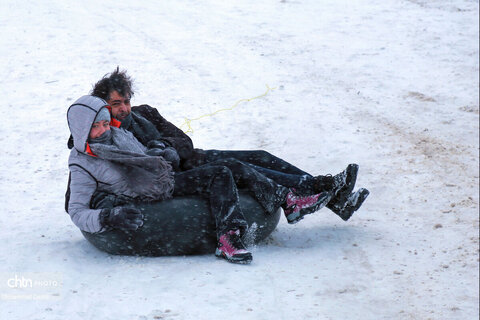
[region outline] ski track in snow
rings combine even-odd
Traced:
[[[478,319],[479,283],[479,91],[479,1],[458,0],[342,1],[325,0],[242,2],[201,1],[95,1],[70,2],[55,0],[36,2],[0,0],[0,89],[4,100],[0,140],[3,152],[0,161],[0,243],[0,319],[216,319],[226,317],[240,319]],[[275,89],[263,98],[241,103],[236,109],[191,123],[195,132],[190,135],[198,148],[239,149],[265,149],[314,174],[337,173],[351,161],[361,164],[357,187],[367,187],[372,192],[364,205],[347,224],[325,209],[290,227],[284,220],[266,242],[252,248],[254,260],[251,266],[232,265],[211,255],[155,258],[110,256],[90,246],[62,209],[68,173],[66,109],[74,100],[89,92],[94,82],[119,65],[136,79],[134,104],[149,103],[175,124],[233,105],[238,100],[264,94],[267,85]],[[5,284],[12,273],[21,276],[31,273],[53,274],[63,285],[57,289],[44,289],[47,299],[7,298],[17,292]]]

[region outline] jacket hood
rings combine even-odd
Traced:
[[[72,135],[75,149],[80,152],[85,152],[91,127],[93,125],[95,118],[100,111],[108,105],[106,101],[95,96],[85,95],[75,101],[75,103],[70,106],[67,112],[67,119],[69,128]]]

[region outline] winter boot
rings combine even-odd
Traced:
[[[241,239],[239,230],[231,230],[226,233],[220,236],[216,250],[215,255],[218,257],[223,258],[232,263],[249,264],[252,260],[252,254],[248,251],[246,249]]]
[[[284,204],[282,204],[282,208],[284,212],[287,219],[288,223],[292,224],[296,223],[302,219],[306,215],[314,212],[322,208],[332,199],[333,193],[327,191],[313,195],[307,196],[300,195],[296,193],[295,189],[291,189],[291,190],[287,195]]]
[[[346,191],[347,186],[352,192],[355,183],[358,170],[358,165],[354,164],[349,164],[345,170],[334,176],[330,175],[321,175],[313,177],[313,193],[320,193],[320,192],[333,190],[336,196],[339,192]]]
[[[353,214],[353,213],[359,209],[369,194],[368,190],[364,188],[360,188],[357,192],[350,194],[344,204],[340,206],[337,202],[337,206],[332,206],[329,208],[346,222]]]
[[[334,210],[337,208],[342,208],[346,203],[354,188],[356,182],[359,166],[356,164],[349,164],[346,169],[342,172],[332,177],[333,179],[333,189],[335,194],[331,201],[327,204],[327,208]]]

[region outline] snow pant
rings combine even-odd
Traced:
[[[213,172],[222,170],[230,172],[234,182],[234,185],[239,188],[247,190],[263,207],[268,215],[274,212],[284,203],[288,189],[262,174],[252,167],[239,160],[232,158],[225,158],[209,162],[197,168],[179,173],[176,173],[176,177],[185,175],[190,176],[198,170],[200,170],[208,176]],[[202,183],[196,182],[197,186]],[[177,189],[177,181],[175,187]],[[210,192],[210,196],[212,196],[212,192]],[[222,184],[227,184],[226,182]],[[180,183],[178,185],[180,188]]]
[[[222,150],[215,150],[204,150],[205,154],[205,161],[207,164],[218,160],[230,158],[236,159],[248,165],[260,173],[271,179],[280,185],[290,188],[296,188],[306,192],[315,193],[325,190],[314,190],[313,183],[313,177],[312,175],[281,159],[263,150],[242,151]]]
[[[239,205],[239,199],[238,190],[231,171],[227,167],[211,165],[212,166],[202,166],[186,171],[176,172],[174,177],[175,183],[173,197],[189,195],[202,195],[209,200],[210,207],[210,211],[215,220],[217,233],[218,238],[229,230],[239,229],[242,235],[248,226]]]

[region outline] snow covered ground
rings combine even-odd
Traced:
[[[479,2],[466,0],[377,0],[153,1],[126,1],[0,0],[0,92],[3,99],[0,132],[0,319],[460,319],[478,319],[479,307]],[[119,65],[137,80],[134,104],[149,103],[175,124],[233,105],[240,99],[256,97],[266,92],[266,85],[275,88],[264,97],[240,103],[236,109],[191,123],[195,132],[190,134],[197,148],[265,149],[314,174],[337,173],[352,161],[361,164],[357,187],[366,186],[372,193],[363,207],[346,224],[326,208],[291,227],[283,220],[267,242],[253,248],[254,260],[250,266],[228,264],[212,255],[156,258],[108,256],[88,244],[63,210],[68,168],[66,109],[77,98],[89,92],[94,82]],[[28,280],[39,281],[31,289]]]

